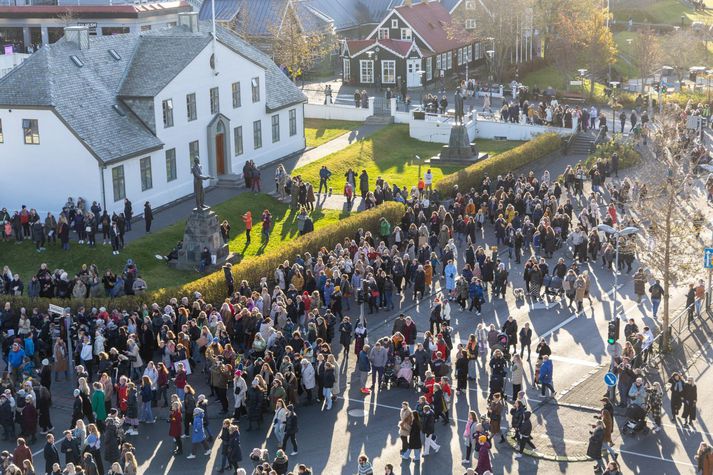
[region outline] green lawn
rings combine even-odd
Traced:
[[[305,119],[305,129],[306,145],[308,148],[318,146],[342,135],[358,128],[362,123],[358,122],[314,119]]]
[[[100,271],[111,269],[115,272],[121,272],[128,258],[132,258],[137,263],[140,273],[147,282],[150,290],[183,284],[194,280],[199,276],[196,272],[176,270],[168,267],[165,262],[156,259],[155,254],[166,255],[183,236],[185,220],[173,225],[129,243],[118,257],[111,255],[111,247],[99,244],[95,250],[72,241],[68,252],[61,251],[58,245],[47,245],[47,252],[37,253],[32,242],[26,241],[21,244],[0,242],[0,265],[7,265],[15,273],[19,273],[27,288],[30,278],[44,261],[50,269],[64,268],[71,277],[79,270],[82,264],[96,264]],[[213,208],[222,220],[227,218],[232,227],[229,249],[241,258],[261,254],[279,246],[283,242],[298,236],[296,215],[288,211],[288,206],[268,195],[244,193]],[[275,226],[266,247],[260,241],[260,216],[264,209],[269,209],[275,220]],[[316,229],[337,222],[340,218],[340,211],[318,210],[313,213]],[[254,225],[251,246],[245,247],[244,228],[241,217],[249,208],[252,212]],[[143,223],[136,223],[135,227],[143,227]],[[101,243],[101,233],[96,237]]]
[[[299,174],[309,182],[319,183],[318,172],[322,165],[326,164],[332,172],[335,178],[332,185],[339,194],[344,182],[344,175],[350,167],[359,174],[362,169],[366,169],[372,183],[379,176],[391,184],[410,187],[418,183],[418,164],[415,159],[416,154],[425,160],[437,154],[443,148],[441,144],[423,142],[410,138],[407,125],[393,125],[385,128],[371,136],[329,156],[293,171],[293,175]],[[479,150],[493,155],[510,149],[522,143],[514,141],[477,140]],[[434,182],[438,181],[442,176],[456,171],[458,167],[446,166],[448,167],[432,167]],[[425,164],[422,168],[422,174],[426,169]]]
[[[633,41],[638,37],[639,33],[635,32],[622,31],[614,34],[614,38],[619,54],[614,68],[625,78],[636,78],[639,73],[638,68],[634,60],[635,56],[633,52],[632,44],[629,43],[629,39]],[[622,59],[622,56],[626,57],[629,61]]]
[[[522,83],[531,88],[537,86],[541,90],[551,87],[558,91],[564,91],[569,83],[569,79],[565,77],[553,66],[547,66],[526,74],[522,79]]]
[[[706,0],[706,4],[708,8],[705,13],[697,12],[679,0],[658,0],[644,7],[635,8],[619,7],[612,1],[612,13],[616,22],[626,22],[630,17],[636,22],[645,22],[657,24],[681,25],[681,15],[684,15],[684,24],[687,25],[694,21],[701,21],[710,24],[713,20],[713,0]]]

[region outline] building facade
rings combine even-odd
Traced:
[[[218,29],[217,41],[213,41],[209,25],[199,24],[195,13],[180,14],[181,26],[147,33],[88,38],[86,27],[67,28],[65,39],[39,50],[0,81],[0,167],[3,176],[14,178],[0,188],[0,203],[14,207],[23,204],[43,212],[58,210],[70,195],[100,202],[109,212],[122,210],[125,196],[138,204],[148,201],[157,208],[193,193],[192,161],[197,157],[214,184],[221,176],[241,174],[246,160],[253,160],[258,166],[301,151],[305,146],[303,119],[304,96],[267,57],[225,29]],[[45,73],[49,78],[30,93],[20,85]]]
[[[459,28],[451,24],[451,11],[439,0],[414,4],[407,3],[392,9],[364,40],[343,40],[342,45],[342,73],[345,82],[366,87],[380,86],[385,87],[393,86],[400,87],[404,82],[408,88],[419,87],[424,84],[433,83],[444,77],[460,72],[464,78],[468,68],[476,66],[484,61],[485,53],[478,40],[473,39],[473,35],[458,35]]]

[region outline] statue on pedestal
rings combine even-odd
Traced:
[[[194,164],[191,170],[194,177],[194,190],[196,202],[196,206],[198,210],[205,208],[205,194],[203,186],[203,180],[211,179],[213,178],[207,175],[203,175],[202,169],[199,158],[197,156],[194,160]]]
[[[461,94],[460,88],[458,88],[455,93],[454,101],[455,107],[455,124],[464,124],[464,100]]]

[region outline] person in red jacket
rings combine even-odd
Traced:
[[[252,227],[252,215],[250,210],[248,210],[242,217],[242,219],[245,225],[245,232],[247,241],[246,244],[249,245],[251,241],[250,235]]]
[[[175,399],[171,405],[171,409],[169,418],[170,422],[169,432],[169,436],[174,438],[175,444],[174,455],[181,455],[183,452],[182,441],[181,439],[183,426],[182,425],[182,418],[181,403]]]
[[[13,463],[20,468],[25,460],[33,461],[32,452],[29,447],[28,447],[24,438],[17,438],[17,446],[13,454]]]

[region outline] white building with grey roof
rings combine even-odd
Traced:
[[[13,209],[23,204],[42,212],[57,212],[70,196],[99,201],[109,212],[122,210],[124,196],[139,205],[148,200],[155,209],[192,194],[191,160],[198,156],[205,172],[217,178],[240,175],[247,160],[253,160],[258,166],[279,160],[305,149],[303,114],[304,96],[268,57],[224,28],[217,27],[217,41],[213,41],[210,24],[197,22],[196,13],[180,13],[177,27],[137,34],[90,37],[86,27],[67,27],[64,40],[42,48],[0,80],[0,204]]]

